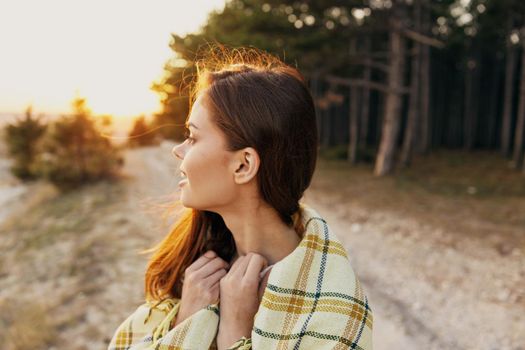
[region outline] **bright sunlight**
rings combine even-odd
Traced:
[[[163,64],[174,55],[169,47],[171,33],[183,34],[197,30],[205,21],[209,12],[215,9],[222,10],[225,0],[193,0],[189,2],[162,0],[146,1],[104,0],[52,0],[48,1],[28,0],[0,2],[0,115],[10,113],[22,113],[28,104],[32,104],[35,111],[46,113],[67,113],[70,109],[70,102],[77,93],[86,98],[91,109],[96,114],[110,114],[118,117],[152,113],[160,109],[157,93],[150,90],[151,83],[161,76]]]

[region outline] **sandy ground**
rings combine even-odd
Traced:
[[[147,257],[137,253],[155,244],[166,234],[174,216],[165,216],[169,203],[177,198],[178,169],[179,163],[171,154],[172,143],[166,142],[160,146],[127,151],[124,171],[126,178],[119,184],[99,184],[67,196],[60,196],[44,183],[33,184],[31,189],[2,177],[0,191],[0,250],[0,337],[7,340],[0,343],[0,349],[104,349],[116,328],[143,300],[143,278]],[[494,248],[493,242],[470,237],[462,237],[437,225],[429,225],[410,216],[384,210],[378,211],[365,208],[346,194],[344,188],[322,175],[316,177],[303,199],[321,213],[343,242],[350,255],[352,265],[363,284],[375,315],[374,332],[374,349],[525,349],[525,271],[524,246],[519,246],[502,252]],[[30,335],[22,339],[21,333]]]
[[[375,316],[374,343],[376,349],[525,349],[525,306],[523,302],[525,263],[522,250],[514,250],[512,254],[502,257],[496,250],[480,241],[472,241],[467,237],[461,239],[441,230],[407,218],[397,217],[386,212],[372,213],[352,204],[333,206],[339,202],[325,193],[310,191],[309,197],[343,241],[350,254],[352,263],[367,291]]]

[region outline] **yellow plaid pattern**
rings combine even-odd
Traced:
[[[280,350],[321,349],[345,349],[372,350],[373,314],[363,289],[349,262],[346,250],[326,222],[313,208],[301,202],[302,218],[306,232],[299,245],[291,254],[275,264],[272,270],[258,311],[255,315],[251,338],[242,338],[228,349],[275,349]],[[219,304],[212,304],[196,313],[175,327],[169,328],[179,306],[179,299],[167,299],[155,304],[144,303],[118,327],[109,345],[107,350],[126,350],[153,349],[164,350],[189,349],[202,350],[216,349],[216,337],[219,321]]]

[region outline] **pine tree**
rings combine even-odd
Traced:
[[[139,116],[141,117],[136,118],[133,126],[131,131],[130,131],[128,136],[129,138],[128,144],[132,147],[137,146],[146,146],[151,145],[155,143],[155,137],[156,135],[146,121],[144,116]]]
[[[32,164],[37,153],[37,144],[39,140],[46,131],[47,125],[42,122],[41,118],[36,118],[32,116],[32,107],[28,106],[25,113],[25,117],[7,125],[5,131],[5,140],[7,147],[9,156],[13,159],[14,162],[11,168],[12,173],[19,178],[25,180],[33,179],[37,176],[32,168]]]

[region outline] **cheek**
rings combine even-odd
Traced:
[[[192,157],[187,159],[186,168],[189,180],[188,184],[191,189],[192,194],[204,198],[213,199],[211,198],[225,199],[234,189],[234,184],[223,155],[219,154],[213,154],[199,155],[195,153],[190,156]]]
[[[202,171],[196,173],[192,173],[191,180],[183,187],[181,195],[181,199],[184,206],[202,210],[216,211],[220,208],[226,206],[235,201],[237,188],[231,179],[230,181],[227,173],[224,168],[214,167],[215,163],[209,163],[202,167]]]

